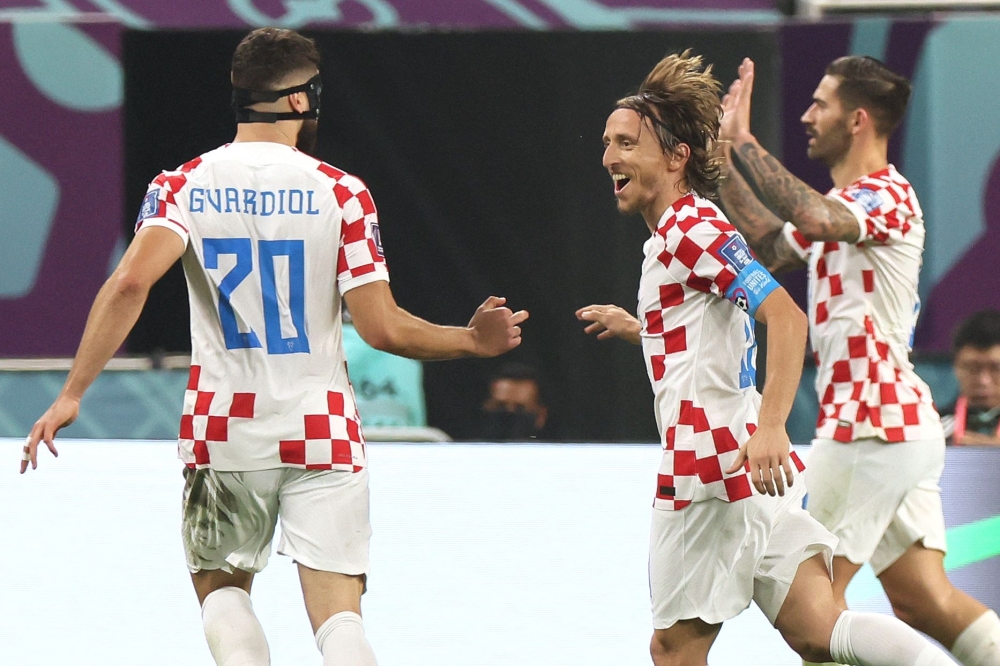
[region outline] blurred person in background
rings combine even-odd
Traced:
[[[360,602],[368,577],[370,528],[366,446],[346,370],[341,335],[341,302],[347,302],[360,336],[374,348],[420,360],[496,356],[517,347],[526,312],[513,313],[499,297],[488,297],[466,327],[434,326],[397,306],[389,287],[374,201],[363,181],[311,156],[320,108],[320,58],[314,42],[290,30],[263,27],[248,34],[234,52],[231,74],[238,127],[234,141],[154,178],[142,203],[133,242],[94,302],[75,361],[59,397],[33,427],[24,450],[21,472],[36,467],[40,440],[56,455],[53,440],[58,430],[77,418],[81,398],[135,324],[151,288],[178,259],[182,259],[191,301],[192,367],[180,426],[179,453],[184,465],[182,538],[211,653],[219,666],[265,666],[270,663],[269,648],[248,596],[255,574],[266,565],[277,520],[283,524],[278,551],[296,561],[307,613],[325,666],[374,666],[376,661],[363,629]]]
[[[524,441],[541,438],[548,439],[544,435],[549,413],[540,375],[534,367],[518,363],[506,363],[489,379],[489,394],[482,406],[482,441]]]
[[[953,343],[953,368],[960,392],[955,403],[941,410],[942,422],[948,442],[957,445],[979,445],[1000,446],[1000,311],[986,310],[975,313],[963,322],[956,331]]]
[[[825,196],[798,179],[760,145],[749,127],[754,67],[746,58],[723,103],[722,146],[727,165],[719,191],[724,208],[762,262],[775,273],[808,266],[810,335],[817,366],[816,389],[821,401],[818,427],[807,464],[808,511],[840,538],[833,563],[834,588],[838,603],[846,609],[845,588],[864,563],[869,561],[899,618],[945,645],[964,666],[1000,666],[1000,617],[952,585],[944,571],[945,525],[938,482],[944,466],[945,439],[929,388],[915,372],[909,354],[919,308],[917,286],[925,235],[921,209],[910,183],[888,161],[888,139],[903,118],[910,93],[910,83],[873,58],[851,55],[831,62],[801,120],[809,136],[808,155],[829,167],[833,188]]]
[[[897,618],[840,610],[833,597],[830,566],[836,538],[800,507],[806,488],[794,477],[802,468],[784,429],[800,380],[808,323],[789,295],[751,255],[743,239],[711,200],[719,183],[720,161],[714,156],[720,127],[719,83],[699,57],[686,52],[665,57],[644,80],[637,94],[619,100],[605,127],[603,164],[609,173],[620,213],[641,214],[651,235],[645,243],[638,297],[638,319],[616,305],[588,305],[575,314],[599,340],[619,337],[642,348],[653,393],[657,424],[664,451],[656,484],[650,541],[649,573],[654,632],[649,648],[655,666],[704,666],[723,622],[736,616],[754,600],[790,646],[803,657],[875,666],[945,666],[951,660]],[[762,396],[756,391],[754,319],[768,325],[767,377]]]

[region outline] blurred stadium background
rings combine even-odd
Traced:
[[[657,446],[596,446],[596,442],[656,442],[650,395],[640,355],[624,344],[598,344],[583,335],[572,311],[594,301],[634,307],[644,227],[617,214],[600,158],[603,123],[614,100],[632,90],[665,52],[692,47],[716,65],[716,74],[727,84],[744,55],[759,63],[753,120],[758,136],[791,170],[822,191],[829,185],[824,168],[808,161],[799,120],[828,61],[845,54],[873,55],[914,81],[914,94],[905,123],[896,133],[889,157],[912,182],[924,207],[928,231],[921,285],[923,312],[915,341],[917,368],[943,406],[957,393],[947,353],[954,325],[976,310],[1000,306],[1000,277],[990,269],[1000,256],[1000,39],[1000,2],[903,0],[460,0],[1,0],[0,5],[0,384],[0,437],[21,437],[58,392],[94,295],[127,246],[142,193],[152,176],[232,138],[228,70],[232,49],[249,28],[264,25],[294,27],[317,39],[324,57],[324,111],[317,156],[364,178],[376,199],[396,299],[411,312],[440,323],[462,324],[486,295],[498,292],[533,315],[514,360],[537,367],[546,378],[554,439],[591,446],[529,447],[555,468],[572,469],[644,526],[649,497],[632,487],[652,473]],[[13,664],[56,663],[31,627],[54,611],[57,625],[70,611],[51,609],[72,594],[95,632],[111,628],[107,577],[105,549],[121,552],[136,576],[157,559],[114,518],[115,502],[165,504],[155,524],[166,529],[164,566],[184,578],[173,510],[179,486],[167,454],[148,467],[129,463],[140,447],[105,440],[169,440],[175,436],[186,377],[187,299],[179,266],[156,289],[125,349],[84,400],[82,419],[64,433],[109,466],[42,461],[59,482],[13,478],[20,442],[5,444],[0,485],[0,530],[11,543],[0,563],[21,594],[0,593],[0,653],[19,645]],[[955,553],[949,563],[957,583],[997,609],[1000,604],[1000,451],[950,451],[944,491]],[[606,644],[627,646],[629,658],[611,662],[592,649],[570,654],[540,637],[530,652],[490,651],[492,645],[517,639],[516,625],[474,634],[477,653],[387,654],[385,663],[645,663],[644,534],[638,528],[626,557],[593,560],[594,570],[579,569],[583,586],[613,576],[639,577],[614,593],[628,596],[635,635],[608,633]],[[497,582],[485,595],[503,593],[502,581],[539,562],[503,559],[531,517],[500,528],[468,516],[491,517],[504,502],[448,480],[492,473],[493,456],[512,449],[495,445],[479,449],[463,447],[432,493],[452,516],[464,515],[476,528],[469,579]],[[464,361],[423,366],[426,423],[459,440],[476,440],[480,407],[495,363]],[[793,664],[787,652],[745,652],[757,624],[725,631],[714,664]],[[373,643],[391,643],[405,612],[437,612],[423,593],[379,603],[375,586],[371,614],[386,605],[395,619],[374,620]],[[534,619],[565,632],[551,642],[568,641],[600,624],[576,611],[585,601],[565,599]],[[788,430],[796,443],[807,444],[816,415],[809,361]],[[557,505],[567,498],[516,479],[523,467],[501,467],[506,473],[495,489]],[[384,483],[383,510],[424,520],[406,483]],[[372,560],[402,558],[415,548],[446,554],[451,540],[431,546],[418,539],[396,549],[377,537]],[[177,632],[193,652],[161,663],[210,663],[191,622]],[[872,578],[853,584],[854,602],[889,612]],[[19,578],[68,567],[75,570],[62,587]],[[88,663],[125,663],[125,639]],[[85,521],[90,542],[59,537],[61,526]],[[184,588],[175,615],[197,617],[192,595]],[[406,447],[383,445],[387,477]],[[614,596],[589,598],[596,612],[615,614]],[[593,552],[592,545],[552,552],[553,561]],[[782,279],[802,303],[804,274]],[[469,603],[439,571],[437,581],[460,604]],[[516,601],[489,597],[492,612],[518,608]],[[455,572],[470,563],[424,554],[422,562],[448,562]],[[579,455],[613,478],[579,471]],[[548,527],[524,542],[544,550]],[[143,442],[141,451],[164,453],[170,445]],[[530,589],[561,596],[543,578]],[[515,508],[526,515],[545,510],[525,502]],[[304,629],[290,638],[313,650]],[[506,545],[497,556],[488,542],[499,537]]]

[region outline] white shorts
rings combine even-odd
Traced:
[[[282,531],[278,552],[309,568],[348,575],[367,575],[369,570],[369,545],[370,539],[368,469],[357,472],[280,468],[256,471],[232,472],[185,468],[182,532],[187,564],[190,571],[220,569],[231,573],[234,568],[254,573],[263,569],[267,563],[276,523],[280,517]]]
[[[870,563],[875,574],[880,575],[911,546],[921,540],[926,548],[946,552],[945,526],[938,482],[944,467],[945,443],[943,439],[888,443],[873,437],[846,443],[825,439],[815,439],[806,463],[806,480],[809,512],[840,539],[836,554],[856,564]]]
[[[784,498],[759,495],[732,503],[717,499],[706,500],[675,511],[654,509],[650,543],[649,575],[654,629],[667,629],[680,620],[698,618],[711,625],[733,618],[755,601],[770,621],[774,623],[800,564],[817,554],[824,553],[830,572],[836,538],[801,508],[805,487],[800,480]]]

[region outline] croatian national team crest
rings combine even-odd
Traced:
[[[159,189],[155,189],[148,192],[144,198],[140,207],[137,223],[141,222],[147,218],[155,216],[159,210]]]
[[[864,209],[867,213],[872,214],[882,206],[882,200],[879,194],[873,190],[862,188],[857,188],[847,192],[848,195]]]
[[[753,262],[754,258],[741,236],[733,234],[719,250],[724,259],[732,266],[737,274],[738,274]]]

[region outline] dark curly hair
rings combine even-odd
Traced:
[[[268,27],[252,31],[243,39],[237,47],[232,60],[232,82],[235,87],[258,91],[281,90],[283,80],[290,75],[303,70],[318,70],[320,65],[320,56],[314,41],[301,35],[293,30]]]

